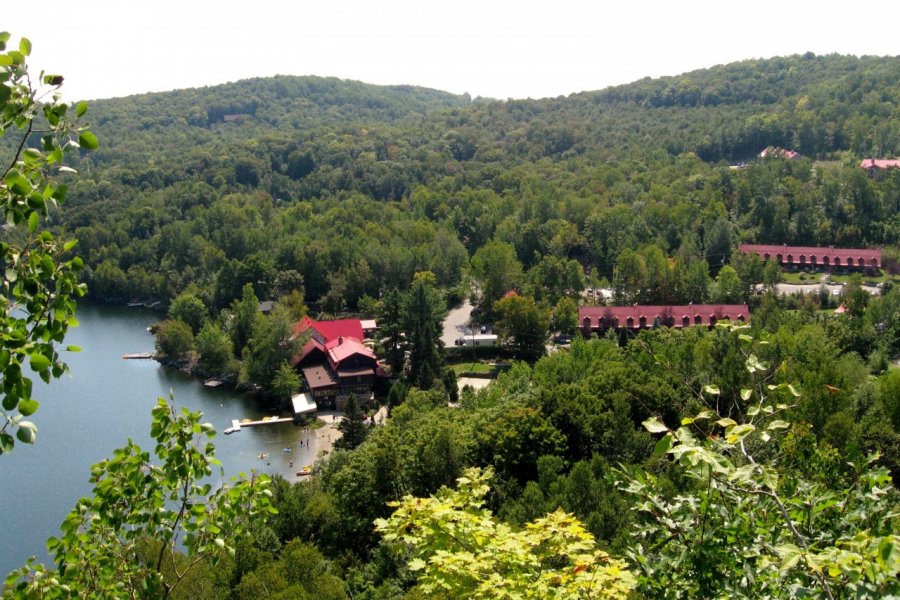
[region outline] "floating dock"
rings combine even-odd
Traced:
[[[144,359],[153,359],[155,356],[155,354],[150,352],[145,352],[141,353],[128,353],[123,355],[122,358],[127,360]]]
[[[227,428],[224,433],[228,434],[238,432],[244,427],[248,427],[281,423],[293,423],[293,417],[272,417],[260,420],[252,421],[240,421],[236,419],[232,419],[231,423],[231,427]]]

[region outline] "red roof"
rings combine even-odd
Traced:
[[[778,260],[778,256],[781,255],[780,262],[788,264],[799,265],[804,264],[813,265],[874,266],[879,267],[881,263],[881,249],[864,249],[821,247],[806,247],[777,245],[739,244],[739,249],[744,253],[754,253],[764,258],[768,255],[770,259]],[[860,265],[861,260],[864,264]]]
[[[359,319],[340,319],[342,320],[322,321],[315,322],[314,327],[323,337],[327,343],[340,337],[349,338],[363,339],[364,335],[361,323]]]
[[[900,160],[892,159],[873,159],[865,159],[861,162],[860,167],[866,169],[879,168],[877,169],[900,168]]]
[[[338,337],[340,338],[328,342],[325,347],[328,353],[330,362],[335,366],[339,364],[351,356],[359,354],[376,361],[376,355],[356,338],[348,338]]]
[[[361,340],[364,336],[362,324],[359,319],[345,319],[325,321],[316,321],[308,317],[304,317],[301,321],[296,322],[293,326],[293,332],[295,337],[305,332],[311,328],[315,331],[323,344],[325,344],[340,337],[348,338],[352,337]]]
[[[655,321],[659,317],[660,324],[677,328],[701,324],[706,325],[713,325],[715,320],[748,320],[750,315],[747,304],[729,305],[692,305],[643,305],[607,307],[594,307],[584,306],[579,308],[579,321],[584,328],[585,324],[592,329],[623,326],[638,327],[652,327]]]

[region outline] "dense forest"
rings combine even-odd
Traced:
[[[131,447],[94,468],[95,500],[79,505],[53,545],[57,571],[27,568],[9,578],[6,593],[63,598],[54,576],[76,591],[107,583],[110,596],[193,598],[666,598],[757,597],[878,598],[900,594],[897,479],[900,466],[900,285],[900,168],[869,174],[859,161],[900,155],[900,59],[806,55],[736,63],[557,99],[496,101],[409,87],[381,87],[332,79],[283,77],[91,103],[85,116],[101,145],[72,159],[67,201],[50,214],[51,227],[76,240],[89,296],[104,302],[161,302],[168,310],[157,337],[162,355],[198,357],[200,371],[256,383],[271,396],[283,396],[299,385],[289,368],[291,322],[304,314],[378,316],[384,338],[379,349],[396,381],[382,400],[391,410],[387,424],[359,429],[363,416],[348,407],[345,441],[301,483],[252,479],[234,488],[233,503],[247,499],[245,515],[224,496],[202,489],[209,452],[199,417],[154,410],[155,450],[172,474],[155,479],[146,455]],[[612,289],[614,303],[749,303],[751,324],[653,330],[583,340],[544,356],[548,331],[575,333],[584,287]],[[847,278],[838,316],[831,294],[784,298],[773,291],[783,276],[776,265],[739,254],[738,242],[882,248],[884,268]],[[495,321],[511,364],[487,389],[457,391],[447,349],[434,339],[446,309],[470,296],[481,319]],[[188,555],[164,553],[179,525],[185,527]],[[153,517],[178,499],[183,515]],[[879,296],[863,291],[864,278],[883,283]],[[758,158],[767,146],[797,151],[794,160],[778,152]],[[270,315],[259,314],[260,300],[277,301]],[[137,499],[148,485],[156,506]]]

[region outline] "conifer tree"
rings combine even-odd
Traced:
[[[335,447],[343,449],[352,450],[362,444],[368,434],[368,429],[364,421],[364,414],[358,405],[355,397],[351,395],[347,401],[345,408],[343,420],[339,423],[338,428],[342,432],[342,437],[335,442]]]

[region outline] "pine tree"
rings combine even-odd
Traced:
[[[361,445],[367,436],[369,431],[364,421],[364,413],[359,407],[354,396],[351,395],[347,401],[344,412],[344,417],[337,427],[343,435],[335,443],[335,447],[348,450],[352,450]]]

